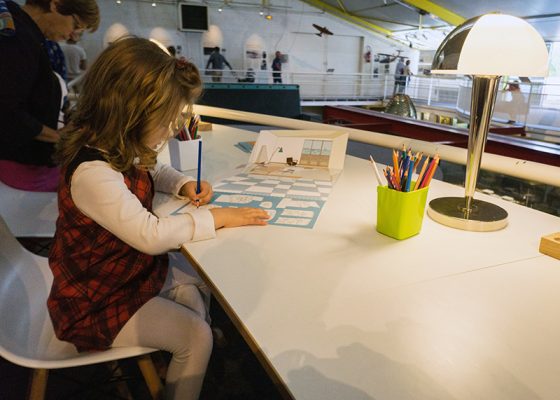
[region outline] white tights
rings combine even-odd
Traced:
[[[210,292],[196,273],[180,253],[170,253],[169,269],[166,281],[159,296],[152,299],[142,306],[124,326],[113,342],[113,347],[128,346],[142,346],[160,349],[172,353],[172,358],[167,370],[165,393],[167,399],[182,399],[189,400],[198,398],[212,349],[212,335],[208,322],[208,309],[210,298]]]

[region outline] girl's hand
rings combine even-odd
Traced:
[[[202,181],[200,186],[201,190],[200,194],[196,194],[197,181],[191,181],[183,185],[179,193],[181,195],[187,197],[195,204],[199,205],[203,205],[209,203],[213,195],[212,186],[206,181]]]
[[[237,227],[247,225],[267,225],[267,222],[270,218],[268,213],[264,209],[256,208],[250,208],[247,207],[243,208],[216,208],[210,209],[214,219],[215,229],[218,229],[224,227]]]

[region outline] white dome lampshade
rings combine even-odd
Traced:
[[[489,14],[472,18],[453,30],[444,40],[436,52],[432,66],[432,74],[495,75],[501,76],[506,75],[541,77],[546,76],[548,72],[548,54],[546,46],[541,36],[534,27],[524,20],[513,16],[501,14]]]
[[[436,52],[432,66],[432,74],[453,74],[470,75],[473,79],[470,112],[469,135],[467,152],[465,186],[465,197],[447,197],[434,199],[429,203],[428,215],[439,223],[456,228],[473,231],[492,231],[504,228],[507,224],[508,212],[494,204],[474,198],[477,180],[492,115],[500,78],[504,75],[529,77],[546,76],[548,69],[548,56],[546,46],[540,34],[528,23],[520,18],[501,14],[488,14],[468,20],[453,30],[444,40]]]

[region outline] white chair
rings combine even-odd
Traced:
[[[52,281],[52,274],[46,258],[37,256],[24,249],[11,233],[3,219],[0,218],[0,356],[13,363],[25,367],[34,369],[29,395],[29,399],[43,399],[46,387],[49,369],[56,369],[88,365],[139,356],[138,363],[152,396],[158,399],[162,394],[162,385],[149,355],[158,349],[139,347],[113,348],[106,351],[90,353],[78,353],[72,344],[57,339],[46,307],[46,302]]]
[[[11,231],[17,237],[53,237],[55,230],[55,226],[58,215],[57,194],[53,192],[34,192],[18,190],[0,182],[0,215],[3,216]]]

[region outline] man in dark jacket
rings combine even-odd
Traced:
[[[206,70],[211,69],[209,75],[212,75],[212,82],[221,82],[223,66],[226,64],[231,71],[232,67],[222,54],[220,54],[220,48],[215,46],[214,50],[210,56],[206,66]]]
[[[276,51],[275,56],[275,57],[272,63],[273,77],[273,83],[282,83],[282,76],[281,72],[282,68],[282,64],[281,57],[282,55],[280,51]]]

